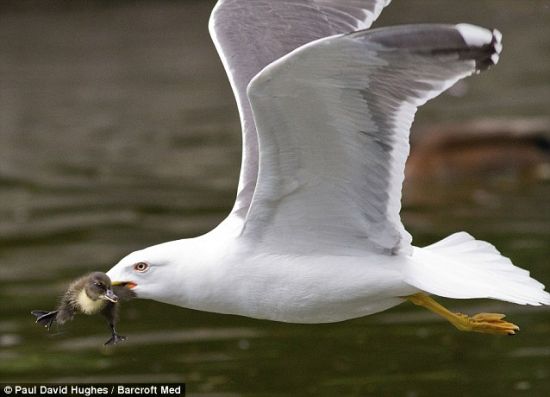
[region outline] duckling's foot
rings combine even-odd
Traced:
[[[36,323],[37,323],[47,328],[49,332],[53,324],[56,320],[56,318],[58,311],[52,311],[48,312],[46,311],[36,310],[31,312],[36,318]]]
[[[469,331],[500,335],[515,335],[520,328],[515,324],[502,320],[505,316],[504,314],[494,313],[480,313],[471,317],[461,313],[454,313],[457,317],[456,320],[450,322],[458,329],[464,331]]]
[[[406,298],[414,304],[425,308],[441,316],[446,319],[459,330],[464,331],[501,335],[515,335],[520,328],[516,325],[503,320],[505,314],[493,313],[480,313],[470,317],[470,316],[460,313],[454,313],[448,310],[425,293],[419,293]]]
[[[124,336],[116,334],[113,334],[111,338],[104,344],[105,346],[114,345],[120,342],[122,342],[126,340],[127,338]]]

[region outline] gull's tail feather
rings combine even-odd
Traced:
[[[429,293],[445,297],[459,299],[482,298],[491,298],[520,304],[537,305],[550,305],[550,294],[544,290],[544,285],[529,276],[529,272],[513,265],[509,259],[501,255],[499,251],[492,245],[486,242],[474,239],[469,233],[461,232],[452,235],[432,245],[422,248],[415,248],[412,258],[410,270],[406,276],[406,282],[413,286]]]

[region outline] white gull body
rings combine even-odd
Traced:
[[[414,247],[399,217],[405,163],[409,150],[409,131],[417,108],[461,79],[497,63],[501,48],[500,33],[471,25],[413,25],[367,30],[390,0],[220,0],[211,16],[210,29],[236,95],[243,128],[243,159],[236,203],[229,217],[207,235],[169,242],[131,253],[107,273],[114,282],[129,282],[138,296],[194,309],[296,323],[334,322],[379,312],[401,303],[404,297],[420,292],[452,298],[491,298],[522,304],[550,304],[550,297],[542,285],[499,253],[493,246],[460,232],[426,248]]]

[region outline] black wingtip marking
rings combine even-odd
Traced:
[[[487,69],[497,64],[499,60],[500,54],[502,50],[502,34],[496,29],[492,29],[492,39],[490,43],[482,47],[483,52],[483,56],[476,60],[476,68],[479,72]]]

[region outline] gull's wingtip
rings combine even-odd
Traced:
[[[472,24],[463,23],[455,25],[455,26],[465,42],[470,47],[476,47],[488,50],[482,53],[480,57],[476,59],[476,68],[479,72],[497,64],[503,47],[502,44],[502,33],[496,29],[489,30]]]

